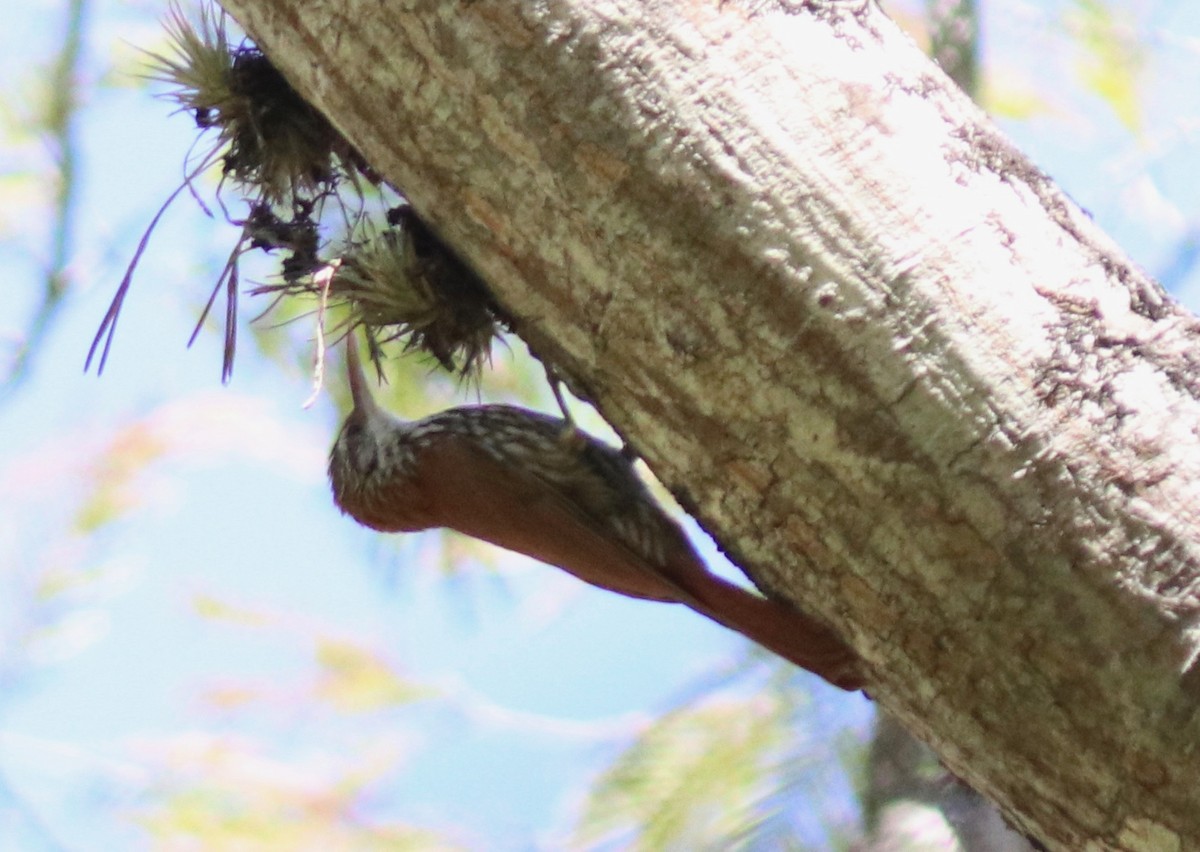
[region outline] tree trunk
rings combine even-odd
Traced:
[[[1200,451],[1196,322],[1130,263],[873,5],[843,0],[605,0],[408,0],[230,0],[225,4],[289,78],[482,274],[535,349],[568,374],[757,583],[826,620],[859,651],[870,671],[871,694],[934,748],[952,770],[997,802],[1014,825],[1056,849],[1199,849],[1200,697]]]

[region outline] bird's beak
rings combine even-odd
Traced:
[[[356,333],[352,330],[346,336],[346,361],[349,384],[355,410],[367,413],[374,411],[376,406],[367,381],[360,359]]]

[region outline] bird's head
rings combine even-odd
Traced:
[[[346,513],[355,514],[350,507],[356,500],[355,495],[371,491],[374,483],[393,475],[405,464],[399,440],[408,424],[379,407],[372,394],[362,365],[354,331],[345,337],[345,355],[353,408],[344,421],[330,455],[328,471],[336,502]]]

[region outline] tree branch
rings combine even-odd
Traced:
[[[873,693],[1020,826],[1058,849],[1159,849],[1200,847],[1200,810],[1194,806],[1200,685],[1200,451],[1196,322],[1139,271],[871,5],[854,2],[685,2],[681,0],[575,0],[370,3],[357,0],[230,0],[225,4],[289,78],[485,277],[529,341],[627,436],[661,478],[759,584],[830,621],[873,668]]]

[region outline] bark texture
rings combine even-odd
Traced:
[[[872,693],[1016,824],[1056,849],[1199,849],[1200,456],[1196,323],[1129,261],[871,5],[858,2],[719,2],[715,0],[408,0],[230,0],[225,4],[289,78],[485,277],[535,349],[565,371],[759,585],[828,620],[871,667]]]

